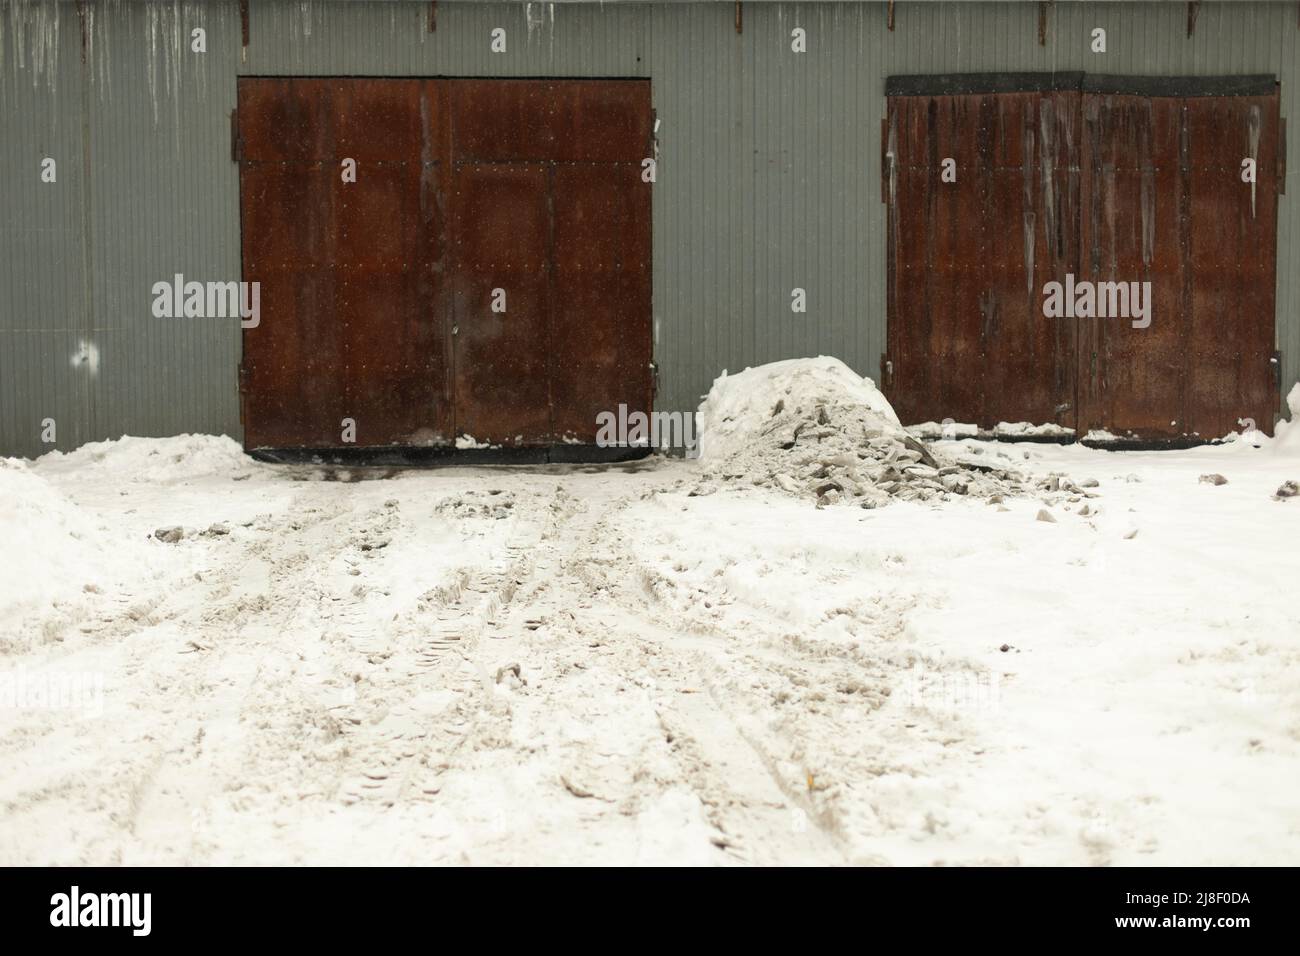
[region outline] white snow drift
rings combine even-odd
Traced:
[[[704,461],[657,460],[608,468],[388,470],[257,466],[226,438],[126,439],[26,462],[0,461],[0,843],[0,863],[562,863],[1289,864],[1300,852],[1300,603],[1295,602],[1300,499],[1273,496],[1282,482],[1300,477],[1294,424],[1273,439],[1166,453],[1113,453],[1072,446],[938,440],[923,451],[956,476],[1008,474],[1018,490],[997,501],[944,488],[877,508],[817,507],[796,468],[794,492],[767,478],[837,442],[854,460],[829,466],[847,506],[856,472],[868,498],[899,465],[872,454],[867,428],[913,452],[880,394],[838,362],[824,358],[753,369],[718,381],[704,409]],[[51,707],[7,687],[55,687],[66,674],[98,678],[96,707]]]

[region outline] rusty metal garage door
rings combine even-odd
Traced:
[[[1077,258],[1078,166],[1073,152],[1077,149],[1078,93],[1053,89],[1050,76],[1039,90],[1024,91],[1020,78],[1008,78],[1006,91],[938,95],[890,95],[885,168],[889,221],[889,337],[884,384],[902,420],[916,422],[961,416],[962,421],[1057,421],[1073,404],[1074,327],[1042,320],[1040,291],[1045,281],[1072,268]]]
[[[597,413],[626,404],[631,411],[651,409],[650,191],[639,175],[651,136],[649,86],[643,82],[449,80],[452,131],[456,402],[458,430],[480,442],[505,445],[595,441]]]
[[[650,310],[650,196],[639,175],[652,125],[648,82],[244,78],[239,81],[237,157],[240,161],[243,279],[261,283],[261,323],[245,330],[240,387],[247,448],[314,448],[445,445],[462,436],[499,446],[594,441],[599,410],[649,410],[652,402]],[[355,181],[344,181],[348,161],[355,161]]]
[[[892,78],[884,134],[884,199],[889,205],[888,350],[881,373],[887,393],[904,420],[1033,421],[1147,441],[1195,440],[1221,436],[1247,417],[1269,429],[1277,406],[1274,346],[1274,284],[1279,125],[1277,87],[1271,77],[1144,79],[1058,74]],[[1151,282],[1151,324],[1140,329],[1124,318],[1046,318],[1043,309],[1045,285],[1073,282]],[[1242,182],[1243,159],[1256,163],[1256,182]]]

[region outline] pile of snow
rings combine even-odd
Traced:
[[[908,433],[921,440],[957,440],[970,437],[985,437],[1029,439],[1069,439],[1075,436],[1075,429],[1053,423],[1036,424],[1028,421],[1014,422],[999,421],[991,430],[983,431],[974,423],[958,423],[949,418],[939,422],[929,421],[907,426]]]
[[[718,378],[699,410],[700,458],[706,477],[694,494],[707,494],[719,489],[718,483],[739,480],[752,485],[777,488],[795,496],[815,498],[820,505],[849,500],[869,509],[893,500],[925,500],[953,495],[1020,495],[1031,491],[1024,476],[997,465],[967,459],[951,460],[936,455],[901,426],[891,406],[870,379],[859,376],[837,359],[824,356],[813,359],[786,360]],[[1048,492],[1090,496],[1058,477]]]
[[[1023,421],[1021,422],[999,422],[994,428],[994,435],[1001,437],[1030,438],[1069,438],[1075,435],[1075,429],[1052,423],[1037,424]]]
[[[715,382],[698,413],[697,424],[701,433],[701,460],[723,460],[732,458],[746,450],[755,436],[770,429],[776,403],[789,407],[841,404],[859,407],[874,428],[902,432],[895,412],[870,379],[860,377],[838,359],[822,356],[815,359],[786,360],[751,368],[730,377],[725,371]]]
[[[96,591],[116,579],[123,566],[130,563],[134,545],[110,533],[95,516],[74,504],[20,460],[0,458],[0,538],[12,552],[13,560],[7,561],[4,575],[0,577],[0,650],[10,644],[26,611],[73,598],[87,590]]]
[[[126,488],[139,484],[149,506],[169,502],[179,484],[209,477],[228,484],[231,478],[248,477],[258,466],[229,437],[185,435],[163,439],[129,437],[84,445],[68,453],[50,452],[31,462],[0,458],[0,538],[13,552],[0,579],[0,654],[27,649],[52,633],[77,627],[84,621],[101,622],[116,596],[142,577],[170,571],[176,559],[174,550],[163,551],[139,526],[128,530],[122,521],[109,518]],[[170,502],[159,509],[172,518]],[[168,489],[152,497],[150,488]]]
[[[145,438],[126,436],[117,440],[88,443],[68,453],[51,452],[38,459],[34,466],[39,470],[52,472],[75,471],[80,476],[115,482],[129,481],[156,484],[176,483],[205,477],[248,473],[258,465],[245,454],[240,445],[228,436],[186,435],[163,438]]]
[[[959,423],[949,419],[945,419],[941,422],[928,421],[906,426],[908,432],[914,437],[925,441],[942,440],[954,440],[979,437],[980,431],[978,425],[971,423]]]
[[[1300,381],[1291,388],[1286,400],[1290,416],[1290,421],[1279,421],[1275,428],[1275,436],[1272,449],[1275,454],[1300,457]]]

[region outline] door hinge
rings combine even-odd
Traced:
[[[231,110],[230,117],[231,160],[236,163],[240,162],[242,155],[242,151],[240,143],[238,121],[237,108]]]
[[[894,369],[894,362],[885,354],[881,354],[881,372],[882,384],[886,387],[892,387],[893,383]]]
[[[246,409],[249,392],[249,376],[247,367],[242,361],[238,367],[238,410],[239,422],[242,427],[246,427],[247,423]]]
[[[1279,351],[1274,351],[1270,359],[1275,386],[1280,394],[1282,387],[1282,353]]]
[[[889,183],[891,166],[893,158],[889,151],[888,118],[881,119],[881,202],[887,204],[889,200]]]

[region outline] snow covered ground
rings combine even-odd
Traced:
[[[260,465],[223,438],[123,439],[28,463],[0,460],[0,864],[311,863],[1279,864],[1300,859],[1300,498],[1274,499],[1279,485],[1300,475],[1300,431],[1277,440],[1155,454],[963,440],[930,444],[936,456],[980,456],[1037,477],[1096,478],[1095,497],[950,495],[862,509],[722,479],[700,494],[701,461],[655,459],[633,465],[407,470]]]

